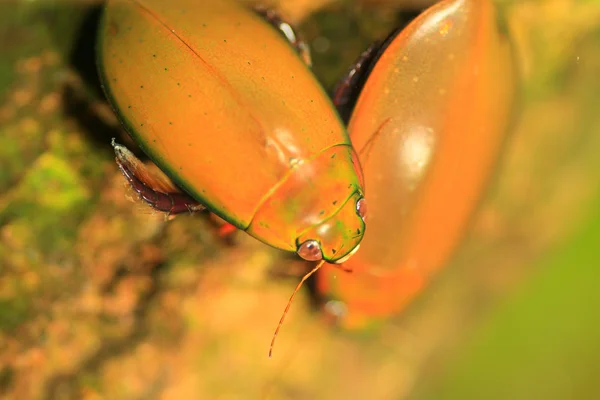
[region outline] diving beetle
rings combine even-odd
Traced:
[[[108,0],[99,33],[98,60],[100,78],[106,95],[129,134],[149,157],[178,187],[173,187],[155,178],[127,148],[113,142],[118,164],[127,179],[144,200],[157,209],[173,214],[206,208],[234,226],[271,246],[296,253],[305,260],[322,262],[304,278],[296,289],[325,262],[340,263],[349,258],[358,248],[365,231],[365,204],[361,167],[346,130],[332,103],[306,64],[309,58],[302,44],[284,22],[268,12],[257,13],[235,1],[159,0]]]
[[[333,97],[344,119],[349,120],[348,130],[363,167],[365,186],[369,199],[369,229],[358,253],[343,265],[354,273],[345,274],[327,269],[320,270],[317,284],[320,292],[329,299],[325,309],[338,315],[340,324],[349,328],[365,327],[369,323],[400,311],[448,261],[461,239],[489,181],[507,133],[516,86],[509,41],[500,32],[494,7],[490,0],[445,0],[426,10],[404,29],[395,31],[381,44],[370,47],[339,83]]]
[[[184,0],[166,2],[158,0],[108,0],[100,33],[98,55],[100,76],[106,94],[128,132],[150,158],[182,191],[175,196],[154,188],[152,180],[138,169],[143,168],[122,145],[114,145],[118,162],[130,181],[146,192],[145,199],[158,209],[174,213],[205,207],[233,225],[269,245],[297,253],[308,261],[324,260],[333,263],[345,259],[357,249],[365,231],[364,214],[365,209],[360,165],[346,131],[331,102],[301,57],[282,35],[259,15],[235,1],[223,0],[211,2]]]

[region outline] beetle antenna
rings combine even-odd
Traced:
[[[274,333],[271,343],[269,353],[269,358],[271,358],[274,345],[277,336],[283,323],[292,303],[295,296],[305,281],[318,270],[322,267],[326,260],[321,260],[311,271],[304,275],[304,276],[298,284],[295,289],[291,296]]]

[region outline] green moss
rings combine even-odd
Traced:
[[[10,299],[0,300],[0,330],[12,330],[22,323],[30,318],[31,305],[25,296],[16,296]]]
[[[43,153],[31,167],[11,196],[11,201],[4,211],[0,211],[0,219],[11,220],[11,226],[26,228],[24,233],[34,247],[48,251],[55,249],[62,249],[68,252],[76,235],[76,229],[80,220],[85,214],[85,209],[91,197],[90,191],[83,182],[82,178],[72,165],[66,160],[49,153]]]

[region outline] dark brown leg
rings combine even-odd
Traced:
[[[254,9],[285,36],[285,37],[296,50],[305,63],[310,67],[312,63],[310,51],[307,45],[297,33],[291,25],[281,18],[281,17],[276,11],[262,7],[258,7]]]
[[[348,70],[342,79],[338,82],[333,91],[332,99],[343,122],[347,124],[355,105],[359,95],[364,85],[372,67],[375,63],[377,57],[381,46],[380,42],[375,42],[357,58],[355,62]]]
[[[332,99],[343,122],[347,124],[362,89],[372,69],[379,58],[394,38],[400,33],[401,29],[397,28],[382,42],[375,42],[357,58],[354,64],[350,67],[345,75],[337,84],[333,91]]]
[[[344,265],[342,264],[332,264],[334,267],[346,273],[352,273],[353,271],[353,269],[352,268],[344,267]]]
[[[182,192],[171,183],[167,178],[152,171],[131,152],[124,146],[116,143],[113,138],[112,143],[116,157],[116,161],[121,171],[135,192],[139,194],[140,198],[156,210],[173,215],[186,212],[191,213],[199,211],[204,211],[206,208],[190,196]]]

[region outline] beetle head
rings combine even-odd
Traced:
[[[334,263],[341,264],[357,251],[365,231],[366,201],[359,192],[349,198],[347,202],[341,206],[338,212],[321,223],[310,228],[301,235],[297,240],[297,252],[299,256],[308,261],[318,261],[322,259],[330,263]]]
[[[259,206],[246,232],[266,243],[279,248],[296,252],[303,258],[310,261],[324,260],[330,263],[340,263],[357,248],[362,239],[365,228],[366,203],[363,197],[364,187],[358,158],[351,145],[341,144],[326,149],[313,158],[293,165],[289,173],[280,181]]]

